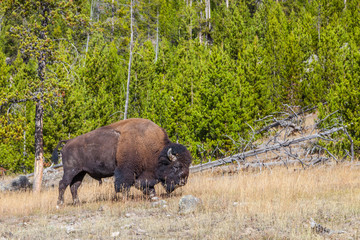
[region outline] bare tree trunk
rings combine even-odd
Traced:
[[[229,0],[226,0],[226,6],[228,10],[229,8]]]
[[[202,43],[202,22],[203,14],[200,10],[199,26],[199,42],[201,46]]]
[[[154,62],[156,63],[158,58],[159,44],[159,10],[157,10],[157,20],[156,35],[156,44],[155,53],[156,53]]]
[[[128,68],[128,72],[127,87],[126,96],[125,107],[124,116],[124,120],[127,119],[128,108],[129,102],[129,92],[131,73],[131,69],[133,50],[133,0],[131,0],[130,8],[131,20],[131,30],[130,47],[130,52]]]
[[[114,0],[112,0],[112,18],[111,33],[111,41],[113,41],[114,31],[114,15],[115,9],[114,4]]]
[[[87,33],[87,39],[86,46],[85,55],[84,68],[86,64],[86,57],[88,50],[90,35],[91,34]],[[90,22],[92,21],[93,13],[93,0],[91,0],[91,4],[90,15]]]
[[[47,54],[45,50],[40,50],[38,58],[38,75],[40,79],[39,93],[40,97],[36,99],[35,127],[35,156],[34,173],[33,192],[40,192],[41,188],[43,171],[44,156],[43,145],[43,114],[44,110],[42,105],[43,99],[43,88],[45,79],[45,75],[47,59]],[[41,26],[45,29],[40,32],[40,39],[44,40],[47,38],[46,33],[46,29],[48,25],[48,16],[50,12],[49,5],[50,4],[41,2],[41,8],[42,12],[41,13],[43,18],[41,21]]]
[[[43,100],[39,99],[36,103],[35,127],[35,159],[34,174],[33,191],[36,192],[40,192],[41,188],[43,171],[43,165],[44,161],[43,156],[44,155],[43,150],[43,107],[41,101]]]
[[[320,34],[321,28],[321,6],[319,2],[318,10],[318,14],[317,25],[318,36],[318,40],[319,42],[321,38]]]
[[[2,24],[4,16],[1,16],[0,19],[0,34],[2,29]]]
[[[211,20],[210,22],[211,14],[211,4],[210,0],[205,0],[205,14],[206,24],[208,28],[208,30],[205,35],[208,41],[210,40],[210,34],[209,34],[211,27]]]
[[[192,14],[190,14],[189,22],[188,26],[189,38],[191,41],[192,37]],[[190,1],[187,3],[190,7],[191,9],[192,4],[192,0],[188,0]]]
[[[209,30],[211,29],[211,21],[210,23],[211,15],[211,0],[208,0],[208,18],[209,22],[208,20]]]
[[[91,4],[90,15],[90,23],[92,21],[93,15],[93,0],[91,0]],[[88,48],[89,40],[90,36],[88,32],[87,35],[87,39],[86,50],[86,54],[88,52]]]
[[[26,151],[26,130],[23,131],[23,162],[25,162],[26,154],[27,156]],[[25,105],[25,120],[26,118],[26,103]],[[26,122],[24,125],[24,129],[26,128]]]
[[[26,130],[24,130],[23,133],[23,141],[24,139],[23,144],[23,159],[25,163],[26,151]]]

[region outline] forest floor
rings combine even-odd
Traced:
[[[290,168],[281,167],[230,174],[221,174],[214,172],[197,173],[190,175],[187,185],[177,190],[168,197],[161,186],[157,186],[157,191],[163,201],[162,204],[155,204],[142,196],[139,190],[132,189],[132,198],[113,201],[114,191],[112,179],[105,181],[100,187],[97,181],[93,181],[88,178],[80,188],[79,196],[82,203],[78,206],[72,206],[69,188],[65,195],[65,206],[59,209],[55,208],[58,194],[57,187],[44,189],[40,194],[36,195],[31,192],[0,192],[0,239],[171,239],[360,239],[360,169],[359,165],[334,164],[318,166],[304,170],[297,166]],[[191,213],[185,214],[179,213],[179,200],[186,195],[192,195],[202,200],[202,206]],[[319,225],[315,229],[311,227],[311,219]]]

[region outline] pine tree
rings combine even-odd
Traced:
[[[82,24],[81,14],[76,16],[70,11],[71,3],[64,3],[50,0],[48,1],[29,1],[25,2],[17,1],[6,2],[5,9],[13,14],[15,27],[10,30],[12,34],[20,39],[20,50],[25,61],[31,58],[35,58],[37,62],[37,80],[34,85],[33,90],[27,98],[34,100],[36,104],[35,117],[35,153],[34,186],[33,188],[36,193],[41,190],[42,173],[44,160],[43,141],[43,127],[44,103],[53,96],[53,85],[46,71],[47,66],[53,62],[55,58],[54,55],[55,41],[52,39],[51,32],[53,25],[51,24],[59,18],[61,22],[65,17],[68,21],[69,25]],[[19,23],[19,19],[25,20],[27,24],[23,25]]]

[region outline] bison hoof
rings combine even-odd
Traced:
[[[58,209],[63,206],[64,202],[62,200],[58,200],[57,203],[56,208]]]

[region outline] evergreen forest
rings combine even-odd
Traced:
[[[355,155],[360,156],[360,0],[128,0],[3,0],[0,4],[0,165],[11,172],[33,172],[34,166],[37,126],[43,125],[43,144],[45,165],[51,164],[51,153],[60,140],[69,139],[124,118],[146,118],[152,120],[167,131],[172,141],[186,145],[191,152],[195,163],[237,152],[239,147],[234,141],[248,138],[249,129],[261,119],[275,112],[282,112],[287,105],[296,107],[317,106],[320,118],[337,111],[328,118],[327,125],[341,120],[354,142]],[[41,114],[44,120],[40,123],[36,121],[36,114]],[[127,90],[129,94],[128,107],[125,112]],[[340,153],[342,146],[335,146]]]

